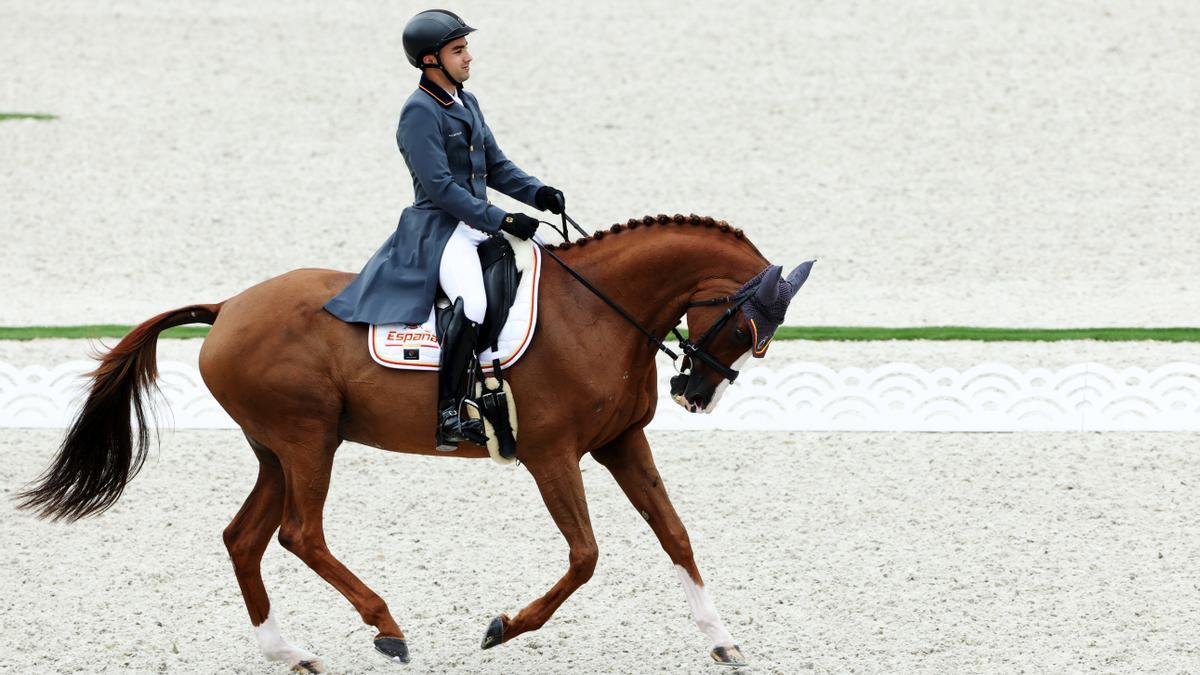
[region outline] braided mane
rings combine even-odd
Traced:
[[[554,251],[560,251],[583,247],[595,241],[599,241],[611,235],[646,227],[661,227],[673,225],[711,228],[745,242],[759,254],[758,250],[749,240],[741,229],[733,227],[725,221],[706,216],[676,214],[672,216],[661,214],[655,216],[648,215],[640,219],[630,219],[625,223],[614,224],[607,230],[598,230],[591,235],[569,243],[565,242],[546,247]]]

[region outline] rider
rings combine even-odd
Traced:
[[[460,408],[465,392],[467,370],[475,354],[478,325],[485,319],[486,300],[477,245],[502,230],[522,239],[533,237],[539,221],[522,213],[506,213],[486,200],[488,186],[530,206],[560,215],[566,206],[563,193],[527,174],[504,156],[486,124],[476,98],[462,87],[470,75],[471,58],[465,36],[475,30],[450,11],[434,9],[418,13],[404,26],[403,45],[409,63],[423,71],[417,89],[403,105],[396,139],[413,181],[414,204],[403,211],[395,231],[348,286],[324,306],[330,313],[347,322],[420,324],[429,318],[439,284],[454,305],[454,314],[442,336],[436,440],[438,450],[452,451],[462,439],[481,444],[486,440],[480,420],[462,418]]]

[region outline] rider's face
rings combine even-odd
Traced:
[[[454,79],[460,82],[466,82],[470,75],[470,65],[472,61],[472,57],[467,48],[467,41],[464,36],[448,43],[439,51],[439,56],[444,67]]]

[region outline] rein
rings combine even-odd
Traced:
[[[681,374],[690,369],[691,361],[698,360],[704,363],[732,383],[739,375],[738,371],[721,363],[705,349],[707,342],[716,334],[753,294],[757,286],[744,290],[738,294],[688,303],[687,308],[733,303],[695,344],[681,335],[678,321],[670,331],[678,341],[679,348],[683,351],[685,360],[683,367],[677,369]],[[641,332],[660,351],[667,355],[674,363],[680,358],[649,330],[642,325],[623,308],[568,265],[545,246],[535,241],[534,243],[582,285],[617,312],[622,318]],[[584,237],[590,236],[564,210],[561,227],[546,221],[537,221],[549,226],[566,241],[570,244],[568,222]]]
[[[534,242],[544,253],[548,255],[561,266],[581,284],[616,311],[619,315],[645,335],[656,348],[669,356],[674,361],[680,358],[651,332],[643,326],[624,309],[592,284],[585,278],[569,266],[554,253],[538,242]]]

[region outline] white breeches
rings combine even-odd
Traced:
[[[487,233],[459,222],[448,242],[442,254],[439,270],[439,284],[452,303],[458,296],[463,299],[466,317],[476,323],[483,323],[486,311],[486,299],[481,266],[476,248],[489,237]]]

